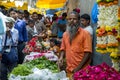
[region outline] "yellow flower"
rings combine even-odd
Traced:
[[[119,29],[119,26],[117,25],[113,27],[117,30]]]
[[[110,58],[111,57],[117,58],[118,57],[117,52],[113,52],[110,54]]]
[[[99,31],[99,29],[97,29],[96,32],[97,34]]]
[[[106,26],[105,29],[107,31],[112,31],[112,28],[110,26]]]

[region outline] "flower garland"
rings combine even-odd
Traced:
[[[96,51],[101,53],[105,53],[109,52],[111,53],[110,56],[112,60],[113,66],[117,71],[120,71],[120,7],[118,7],[118,0],[97,0],[99,7],[98,6],[99,11],[98,20],[98,25],[100,27],[96,30],[97,38],[97,46]],[[102,49],[104,48],[104,50]],[[104,47],[103,46],[104,44]]]
[[[112,60],[113,66],[116,70],[120,72],[120,50],[117,52],[112,52],[110,55],[110,56]]]
[[[97,1],[99,5],[98,7],[99,11],[98,20],[98,25],[99,27],[96,31],[97,36],[97,40],[96,51],[102,53],[113,52],[117,52],[118,50],[118,39],[117,41],[118,34],[118,30],[119,32],[118,27],[119,29],[118,22],[118,11],[119,13],[118,8],[118,4],[117,6],[115,2],[118,0],[108,0],[110,1],[106,0],[99,0],[99,3],[98,0]],[[101,3],[104,3],[104,5],[102,4],[101,6]],[[107,5],[110,4],[112,5]]]

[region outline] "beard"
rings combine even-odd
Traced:
[[[67,25],[67,29],[66,29],[69,34],[69,38],[70,44],[71,44],[74,37],[76,36],[79,26],[78,24],[74,25]]]

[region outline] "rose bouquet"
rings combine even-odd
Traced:
[[[79,71],[74,74],[74,80],[120,80],[120,73],[119,73],[113,68],[109,66],[105,63],[103,63],[103,64],[95,66],[87,66],[86,68]]]
[[[34,38],[33,38],[28,42],[23,50],[23,53],[29,54],[31,52],[46,52],[46,49],[49,47],[46,47],[44,43],[39,41],[40,40],[36,37]]]

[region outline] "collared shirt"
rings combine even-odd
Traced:
[[[17,46],[18,42],[18,36],[19,38],[18,31],[18,30],[14,28],[12,28],[10,32],[11,36],[11,38],[8,38],[7,36],[6,44],[6,46],[10,46],[10,45],[13,46]],[[5,46],[4,44],[5,42],[6,34],[7,33],[3,34],[0,38],[1,43],[0,44],[1,48],[3,48],[1,47]],[[1,49],[0,50],[3,50]]]
[[[42,33],[42,31],[46,30],[46,27],[43,22],[39,21],[36,21],[35,24],[36,29],[38,33],[38,34]]]
[[[28,36],[28,41],[29,41],[34,37],[32,36],[38,35],[35,25],[32,29],[28,24],[27,28]]]
[[[14,27],[16,28],[14,29],[17,29],[19,33],[19,37],[18,41],[23,42],[27,42],[28,40],[28,36],[26,26],[26,22],[23,20],[18,19],[16,22]]]
[[[67,72],[72,72],[76,67],[77,69],[77,67],[80,63],[84,57],[85,52],[90,52],[91,54],[92,50],[92,40],[90,34],[86,31],[81,28],[79,28],[77,34],[73,40],[71,44],[70,45],[69,37],[69,33],[67,32],[64,33],[63,36],[61,47],[60,51],[61,50],[64,50],[66,54],[66,55],[67,69],[66,67]]]

